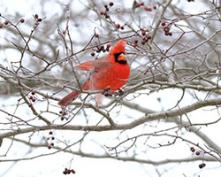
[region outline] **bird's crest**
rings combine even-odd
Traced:
[[[125,53],[125,47],[127,42],[124,40],[122,39],[118,41],[111,49],[109,54],[113,55],[119,53]]]

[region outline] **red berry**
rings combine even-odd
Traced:
[[[38,14],[36,14],[35,13],[34,18],[38,19]]]
[[[71,173],[75,174],[76,173],[74,169],[71,169]]]
[[[164,26],[166,25],[166,22],[162,22],[161,25]]]
[[[100,46],[99,50],[105,52],[105,49],[103,45],[101,46]]]
[[[9,21],[7,19],[4,23],[4,25],[8,25],[9,23]]]
[[[205,167],[207,165],[205,163],[201,163],[200,165],[199,163],[199,168],[201,169]]]
[[[149,12],[152,11],[152,8],[148,7],[144,7],[144,10]]]
[[[135,4],[137,3],[134,4],[134,9],[137,8],[141,7],[140,6],[140,4],[139,3]],[[135,0],[135,2],[136,2],[136,1]]]
[[[144,37],[146,33],[146,32],[147,31],[142,30],[142,33],[141,33]]]
[[[64,176],[65,175],[67,174],[67,170],[65,169],[63,172]]]
[[[144,45],[145,45],[146,41],[142,41],[141,44]]]
[[[171,36],[172,36],[172,32],[168,32],[168,35]]]
[[[99,38],[99,34],[95,33],[94,36],[97,38]]]
[[[108,10],[109,12],[109,9],[107,5],[104,5],[104,6],[107,12]]]
[[[200,155],[200,151],[196,151],[196,155],[199,156]]]
[[[113,6],[114,4],[115,3],[111,2],[110,1],[109,6]]]
[[[169,32],[170,28],[167,26],[165,26],[164,29],[165,32]]]
[[[23,23],[26,21],[22,18],[21,20],[20,18],[20,22]]]
[[[107,13],[102,11],[101,10],[100,15],[105,15]]]
[[[149,40],[153,37],[149,36],[148,35],[147,40]]]
[[[122,26],[119,24],[117,24],[115,25],[117,29],[118,29]]]
[[[110,51],[109,50],[111,46],[110,44],[107,44],[106,49],[106,51]]]
[[[190,148],[191,152],[195,152],[195,148],[193,147]]]
[[[138,43],[138,40],[135,40],[132,45],[132,46],[136,48]]]

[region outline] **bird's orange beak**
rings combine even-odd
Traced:
[[[119,57],[118,58],[119,61],[125,61],[126,59],[126,57],[124,53],[121,53]]]

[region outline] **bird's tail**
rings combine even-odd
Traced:
[[[77,98],[80,93],[81,92],[73,91],[61,99],[58,103],[61,107],[66,107],[68,105]],[[90,80],[86,81],[82,86],[83,91],[84,90],[88,90],[90,87]]]
[[[73,91],[61,99],[58,103],[60,106],[65,107],[71,103],[72,101],[76,99],[79,94],[79,92]]]

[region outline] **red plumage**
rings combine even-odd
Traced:
[[[122,40],[119,40],[111,49],[109,53],[106,57],[94,61],[90,61],[82,63],[77,66],[76,67],[82,70],[91,71],[92,71],[92,74],[91,74],[89,79],[85,81],[81,87],[85,91],[89,90],[93,91],[98,90],[109,90],[112,92],[114,92],[118,90],[127,83],[129,78],[130,72],[130,68],[127,62],[125,55],[124,56],[125,52],[126,41]],[[69,104],[74,100],[75,100],[80,93],[76,91],[73,91],[60,100],[58,104],[63,107],[67,106]]]

